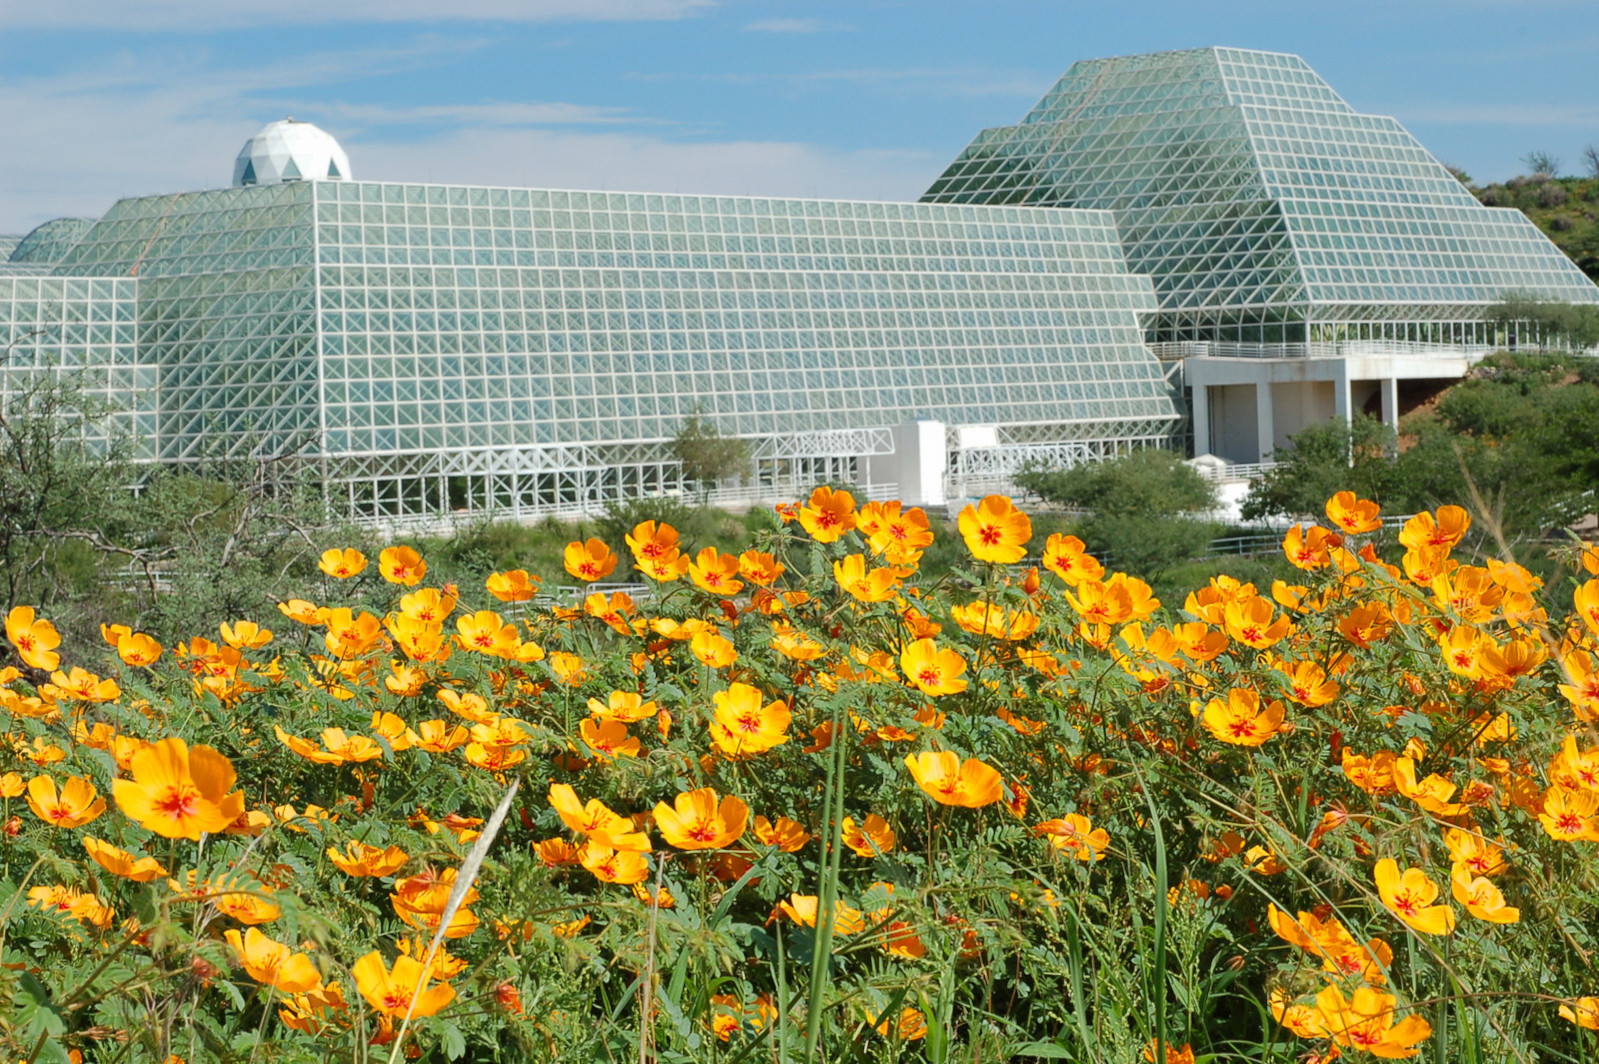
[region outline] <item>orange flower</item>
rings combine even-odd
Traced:
[[[427,979],[421,963],[411,957],[402,955],[395,958],[392,970],[386,968],[379,953],[375,950],[356,962],[351,969],[359,991],[373,1009],[387,1017],[405,1017],[408,1013],[414,1018],[425,1018],[437,1013],[455,998],[455,990],[445,982],[426,990]]]
[[[1003,564],[1016,563],[1026,556],[1026,545],[1032,534],[1031,522],[1027,515],[1014,507],[1010,499],[1000,495],[989,495],[975,506],[967,505],[958,516],[958,527],[972,556],[979,561]]]
[[[642,568],[646,561],[663,558],[668,555],[677,556],[679,535],[671,525],[647,520],[635,526],[632,532],[625,537],[627,544]]]
[[[1194,1064],[1195,1058],[1191,1045],[1186,1043],[1179,1047],[1168,1041],[1165,1046],[1165,1064]],[[1153,1064],[1158,1064],[1158,1045],[1154,1038],[1144,1047],[1143,1056],[1144,1060]]]
[[[555,837],[535,843],[534,850],[545,867],[553,868],[579,863],[579,851],[563,838]]]
[[[1354,753],[1346,746],[1341,754],[1342,768],[1347,778],[1358,787],[1369,794],[1376,795],[1395,788],[1394,767],[1397,755],[1389,751],[1380,751],[1368,758]]]
[[[833,572],[838,586],[859,601],[869,603],[886,601],[897,596],[901,577],[898,570],[881,567],[868,569],[866,557],[861,554],[852,554],[834,563]]]
[[[1454,547],[1461,540],[1471,524],[1470,516],[1464,509],[1453,505],[1440,507],[1435,514],[1422,512],[1407,520],[1399,536],[1400,544],[1411,550],[1442,550],[1446,552]]]
[[[905,763],[918,786],[940,804],[972,808],[978,808],[999,801],[1003,796],[1003,784],[1000,774],[982,761],[968,758],[963,763],[956,753],[948,751],[938,752],[929,751],[905,757]]]
[[[1314,708],[1325,705],[1337,697],[1340,687],[1335,681],[1328,680],[1324,671],[1321,667],[1310,661],[1301,661],[1290,664],[1285,662],[1278,664],[1278,668],[1285,674],[1289,688],[1288,698],[1301,705]]]
[[[163,651],[161,644],[145,633],[131,633],[121,637],[116,645],[118,656],[125,664],[135,667],[147,667],[154,664],[160,657]]]
[[[55,670],[59,664],[59,655],[53,651],[60,645],[60,637],[50,620],[36,619],[34,608],[27,606],[16,606],[8,613],[5,626],[7,638],[17,650],[20,658],[30,667],[46,670]]]
[[[754,820],[753,825],[756,836],[764,844],[776,847],[785,852],[796,852],[804,847],[810,840],[811,836],[801,825],[786,817],[779,817],[775,823],[768,822],[765,817],[757,816]]]
[[[95,838],[84,835],[83,844],[90,857],[101,867],[116,876],[140,883],[147,882],[168,875],[167,871],[154,859],[148,856],[136,857],[126,851]]]
[[[775,915],[781,914],[794,923],[810,927],[815,927],[819,908],[818,896],[791,894],[788,900],[779,902]],[[836,933],[847,936],[860,933],[865,927],[865,918],[862,911],[847,906],[841,901],[836,900],[834,908],[834,929]]]
[[[1104,566],[1091,555],[1086,553],[1083,541],[1077,537],[1056,533],[1048,538],[1042,560],[1044,566],[1068,584],[1074,586],[1086,581],[1098,582],[1104,577]]]
[[[1327,529],[1314,525],[1307,527],[1296,523],[1286,533],[1283,542],[1283,550],[1289,562],[1300,569],[1311,570],[1324,567],[1331,563],[1330,549],[1342,543],[1340,537]]]
[[[592,799],[585,805],[580,801],[571,787],[565,784],[552,784],[548,796],[549,802],[565,825],[573,831],[590,837],[603,845],[620,850],[648,852],[651,848],[648,837],[635,830],[633,821],[614,812],[598,799]]]
[[[417,551],[409,546],[394,546],[382,550],[379,559],[380,571],[384,579],[390,583],[414,586],[422,580],[426,573],[427,566]]]
[[[1275,611],[1271,602],[1255,594],[1246,598],[1236,599],[1227,603],[1223,612],[1224,623],[1231,638],[1255,649],[1269,648],[1286,636],[1291,628],[1291,622],[1286,614],[1274,618]]]
[[[357,763],[379,759],[383,756],[383,749],[378,743],[368,737],[356,734],[348,734],[339,728],[324,729],[320,737],[328,749],[324,750],[314,742],[288,734],[278,725],[274,725],[274,732],[279,741],[303,758],[318,764],[332,764]]]
[[[630,850],[616,850],[596,840],[589,840],[578,852],[581,865],[602,881],[628,885],[642,883],[649,875],[648,863],[641,853]]]
[[[1252,690],[1235,688],[1229,691],[1225,701],[1219,698],[1209,700],[1202,716],[1202,723],[1217,739],[1234,745],[1259,746],[1276,734],[1283,727],[1284,707],[1281,701],[1273,700],[1262,710],[1259,695]]]
[[[1560,1005],[1558,1013],[1561,1018],[1565,1019],[1581,1028],[1599,1031],[1599,996],[1584,996]]]
[[[368,560],[364,554],[353,548],[338,549],[334,548],[324,551],[319,560],[319,569],[326,574],[337,579],[348,579],[360,574],[368,566]]]
[[[845,491],[834,491],[824,485],[814,490],[807,504],[799,509],[798,518],[803,528],[817,543],[833,543],[856,526],[855,502],[852,495]]]
[[[76,776],[68,777],[58,795],[54,778],[40,775],[30,780],[27,789],[27,801],[34,814],[42,820],[61,828],[77,828],[94,820],[105,810],[106,804],[88,779]]]
[[[1561,841],[1599,841],[1599,793],[1588,790],[1573,792],[1554,785],[1546,791],[1541,811],[1537,816],[1548,836]]]
[[[842,838],[845,845],[862,857],[874,857],[893,851],[897,842],[897,836],[891,826],[879,815],[870,813],[860,825],[852,817],[845,817],[841,825]]]
[[[1340,491],[1330,498],[1324,507],[1327,517],[1346,534],[1355,535],[1374,531],[1381,527],[1378,505],[1372,501],[1359,499],[1351,491]]]
[[[502,573],[494,572],[486,580],[486,589],[497,599],[504,602],[525,602],[534,598],[539,588],[540,578],[531,575],[525,570],[518,569]]]
[[[290,948],[266,936],[251,926],[242,936],[238,930],[229,929],[224,936],[248,974],[260,984],[272,987],[286,994],[307,993],[321,986],[321,976],[307,954],[291,952]]]
[[[416,747],[432,753],[447,753],[466,743],[469,738],[469,731],[462,725],[449,725],[446,721],[436,719],[422,722],[417,727],[418,738],[413,742]]]
[[[731,844],[743,835],[748,814],[747,805],[735,795],[719,799],[713,788],[702,788],[691,792],[678,793],[671,808],[663,802],[656,805],[652,813],[664,839],[675,848],[684,850],[719,849]]]
[[[1454,931],[1455,915],[1447,905],[1432,905],[1439,892],[1437,887],[1421,869],[1412,867],[1400,874],[1396,861],[1385,858],[1376,864],[1374,879],[1384,905],[1410,927],[1419,932],[1432,935],[1446,935]]]
[[[381,849],[352,839],[342,853],[332,846],[325,851],[330,860],[343,872],[353,877],[385,877],[393,874],[406,864],[409,858],[405,851],[394,845]]]
[[[737,652],[732,642],[713,631],[703,631],[695,634],[690,641],[690,649],[695,659],[708,668],[718,669],[727,667],[737,661]]]
[[[702,589],[715,594],[729,596],[737,593],[745,585],[738,578],[741,564],[736,556],[719,552],[713,545],[701,550],[689,567],[688,572],[693,582]]]
[[[776,560],[772,554],[750,550],[738,555],[739,574],[751,582],[763,587],[771,585],[785,570],[785,566]]]
[[[653,717],[659,709],[654,701],[644,701],[638,693],[615,690],[610,693],[605,704],[593,698],[588,700],[588,708],[595,718],[628,724]]]
[[[1039,621],[1038,615],[1028,610],[1010,610],[996,603],[974,602],[964,606],[957,605],[951,608],[951,616],[964,631],[975,635],[986,636],[1005,641],[1015,641],[1026,639],[1036,631]]]
[[[1046,836],[1054,847],[1062,852],[1070,854],[1080,861],[1091,862],[1102,860],[1109,845],[1109,836],[1106,830],[1093,828],[1090,819],[1084,815],[1073,813],[1061,818],[1044,821],[1031,829],[1035,835]]]
[[[963,676],[966,670],[966,662],[956,651],[949,649],[940,650],[931,638],[923,638],[909,644],[901,654],[900,663],[908,681],[924,693],[933,697],[964,691],[968,685]]]
[[[1362,1050],[1380,1058],[1406,1058],[1416,1056],[1419,1051],[1416,1046],[1431,1036],[1430,1023],[1414,1013],[1395,1023],[1397,998],[1368,986],[1357,987],[1348,1001],[1335,983],[1322,988],[1316,998],[1316,1010],[1319,1014],[1321,1030],[1338,1045]]]
[[[586,582],[601,580],[615,570],[618,561],[617,557],[604,542],[596,538],[591,538],[586,541],[573,541],[566,546],[564,553],[564,567],[570,575]]]
[[[463,649],[497,657],[513,657],[522,644],[516,626],[506,623],[500,615],[492,611],[484,610],[456,618],[457,642]]]
[[[1457,864],[1451,878],[1452,894],[1456,901],[1464,905],[1470,914],[1484,921],[1503,924],[1513,923],[1519,920],[1519,909],[1508,906],[1502,893],[1489,879],[1483,876],[1475,876]]]
[[[776,700],[764,706],[761,692],[754,687],[736,682],[713,695],[715,708],[711,731],[712,738],[718,750],[728,757],[735,758],[754,756],[787,742],[791,713],[786,703]]]
[[[584,719],[579,728],[581,738],[595,756],[603,760],[620,756],[637,757],[641,751],[640,741],[629,734],[626,725],[617,721]]]
[[[174,736],[145,748],[133,757],[130,768],[131,779],[117,779],[112,782],[114,799],[123,813],[143,827],[164,837],[198,840],[202,833],[218,833],[243,814],[244,798],[242,792],[227,793],[236,778],[230,760],[206,745],[189,748],[183,740]]]
[[[881,1017],[868,1008],[867,1013],[868,1022],[876,1025],[872,1028],[880,1035],[886,1038],[895,1037],[902,1041],[912,1041],[925,1038],[928,1032],[928,1027],[924,1014],[914,1007],[906,1006],[901,1008],[897,1022],[893,1022],[893,1034],[890,1033],[891,1017]]]

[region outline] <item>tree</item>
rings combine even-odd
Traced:
[[[1523,157],[1523,161],[1528,167],[1532,174],[1549,178],[1555,177],[1560,171],[1564,162],[1558,157],[1544,150],[1533,150]]]
[[[1548,340],[1562,341],[1580,349],[1585,349],[1599,345],[1599,306],[1543,301],[1524,293],[1510,292],[1484,314],[1487,320],[1503,326],[1530,328],[1533,336],[1520,338],[1538,343]]]
[[[742,439],[722,436],[716,427],[697,410],[687,418],[671,445],[671,453],[681,466],[685,479],[695,484],[703,503],[713,487],[722,480],[745,470],[749,463],[748,447]]]
[[[99,547],[127,515],[130,499],[127,487],[134,477],[120,442],[96,439],[114,408],[94,394],[93,381],[83,373],[60,373],[55,366],[12,368],[9,364],[15,347],[6,348],[0,371],[8,376],[8,393],[0,409],[0,587],[6,611],[19,604],[42,604],[63,594],[69,581],[74,550],[86,541]]]
[[[1275,517],[1292,518],[1321,515],[1326,500],[1338,491],[1349,490],[1384,505],[1397,490],[1397,481],[1390,456],[1394,447],[1394,433],[1382,421],[1365,414],[1357,414],[1353,421],[1337,420],[1309,427],[1289,438],[1287,448],[1279,448],[1274,455],[1275,465],[1253,483],[1240,511],[1246,521]]]
[[[1030,469],[1016,474],[1016,484],[1062,507],[1091,511],[1075,528],[1090,552],[1111,554],[1117,567],[1155,579],[1166,570],[1202,553],[1216,534],[1218,526],[1198,515],[1216,507],[1214,486],[1171,451],[1141,450],[1113,459],[1056,470]]]
[[[1580,157],[1590,177],[1599,179],[1599,142],[1593,142],[1585,146]]]

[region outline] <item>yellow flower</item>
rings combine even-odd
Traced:
[[[940,804],[976,808],[998,802],[1003,796],[1003,784],[999,773],[982,761],[968,758],[964,762],[951,751],[929,752],[906,756],[905,763],[918,786]]]
[[[564,553],[565,570],[571,575],[586,582],[601,580],[615,570],[618,561],[617,557],[604,542],[596,538],[591,538],[586,541],[573,541],[566,546]]]
[[[1086,553],[1083,541],[1077,537],[1056,533],[1048,538],[1042,560],[1043,565],[1069,585],[1076,586],[1085,581],[1098,582],[1104,577],[1104,566],[1091,555]]]
[[[1368,500],[1358,499],[1352,491],[1341,491],[1332,496],[1325,505],[1325,511],[1328,518],[1346,534],[1355,535],[1373,531],[1381,527],[1378,504]]]
[[[427,981],[421,962],[407,956],[396,956],[392,969],[386,968],[379,952],[373,951],[356,962],[351,969],[359,991],[373,1009],[387,1017],[405,1017],[408,1013],[414,1018],[425,1018],[437,1013],[454,999],[455,991],[446,982],[425,990]]]
[[[651,845],[647,836],[635,830],[633,821],[614,812],[598,799],[591,799],[586,805],[579,800],[571,787],[565,784],[551,784],[547,799],[566,826],[573,831],[590,837],[605,846],[620,850],[649,852]]]
[[[955,606],[951,608],[951,615],[962,629],[974,635],[985,636],[1007,641],[1024,640],[1035,632],[1040,621],[1036,613],[1026,610],[1009,610],[996,603],[975,602],[965,606]]]
[[[1026,545],[1032,534],[1031,523],[1026,514],[1015,508],[1008,497],[990,494],[975,506],[967,505],[958,516],[958,527],[972,556],[979,561],[1003,564],[1016,563],[1026,556]]]
[[[105,810],[106,804],[89,780],[76,776],[68,777],[58,795],[56,783],[51,777],[40,775],[29,781],[27,789],[27,801],[34,814],[42,820],[61,828],[77,828],[94,820]]]
[[[824,485],[814,490],[807,504],[798,510],[798,519],[805,530],[817,543],[833,543],[856,526],[855,502],[852,495],[845,491],[834,491]]]
[[[1453,931],[1455,924],[1454,912],[1446,905],[1432,905],[1439,893],[1438,888],[1421,869],[1412,867],[1400,874],[1396,861],[1384,858],[1375,866],[1374,879],[1384,905],[1410,927],[1424,934],[1445,935]]]
[[[738,557],[720,552],[714,547],[707,547],[701,550],[689,567],[688,573],[695,584],[706,591],[723,596],[731,596],[743,588],[745,584],[737,578],[740,572],[740,562]]]
[[[413,742],[416,747],[434,753],[447,753],[466,743],[469,738],[469,731],[462,725],[451,725],[444,721],[436,719],[422,722],[417,727],[418,738]]]
[[[738,840],[745,832],[748,810],[742,799],[732,795],[719,799],[716,790],[709,787],[677,794],[672,807],[658,802],[652,813],[663,838],[673,847],[683,850],[720,849]]]
[[[931,638],[923,638],[910,643],[901,654],[900,664],[909,682],[925,694],[933,697],[964,691],[968,682],[962,677],[966,670],[966,662],[955,650],[939,649]]]
[[[353,548],[331,548],[321,555],[319,561],[319,569],[326,574],[337,579],[348,579],[358,575],[368,566],[368,560],[364,554]]]
[[[750,550],[742,553],[739,557],[739,574],[749,581],[762,587],[770,586],[785,570],[785,566],[776,560],[772,554]]]
[[[395,546],[382,550],[379,559],[380,571],[384,579],[390,583],[414,586],[424,578],[427,568],[426,564],[416,550],[408,546]]]
[[[791,721],[791,713],[786,703],[778,699],[764,706],[761,692],[752,686],[735,682],[712,696],[715,707],[711,731],[713,742],[722,753],[733,758],[753,756],[762,753],[788,741],[787,730]]]
[[[59,664],[59,655],[54,652],[60,643],[60,636],[50,621],[40,618],[36,619],[34,608],[27,606],[16,606],[8,614],[6,620],[6,636],[18,652],[19,657],[30,667],[46,670],[55,670]]]
[[[1588,791],[1571,792],[1557,785],[1549,788],[1545,793],[1542,809],[1537,816],[1549,837],[1562,841],[1599,841],[1599,793]]]
[[[1403,527],[1398,538],[1401,545],[1412,550],[1436,549],[1446,551],[1453,548],[1463,537],[1471,523],[1470,515],[1459,506],[1447,505],[1436,510],[1436,518],[1433,513],[1422,512],[1409,519]]]
[[[133,756],[130,768],[131,779],[117,779],[112,782],[114,799],[125,815],[143,827],[164,837],[198,840],[202,833],[218,833],[243,814],[244,798],[242,792],[227,793],[236,778],[230,760],[206,745],[189,748],[183,740],[174,736],[143,749]]]
[[[896,847],[897,837],[891,826],[879,815],[870,813],[860,825],[851,817],[845,817],[841,825],[843,843],[860,856],[871,858],[890,852]]]
[[[791,894],[789,899],[778,903],[776,911],[798,925],[815,927],[819,908],[818,896]],[[865,927],[865,917],[861,911],[847,906],[841,901],[835,901],[834,912],[834,932],[846,936],[860,933]]]
[[[1259,694],[1251,690],[1235,688],[1229,691],[1225,701],[1219,698],[1209,700],[1202,716],[1202,724],[1217,738],[1230,744],[1246,746],[1259,746],[1277,733],[1283,726],[1284,708],[1282,701],[1272,701],[1262,711]]]
[[[1275,611],[1270,601],[1253,594],[1247,598],[1231,601],[1224,607],[1223,616],[1225,626],[1231,638],[1255,649],[1265,649],[1271,647],[1289,633],[1292,624],[1286,614],[1274,619]]]
[[[230,625],[225,622],[220,625],[220,632],[224,640],[229,646],[239,649],[258,649],[270,643],[273,638],[273,633],[250,621],[242,620]]]
[[[513,657],[522,643],[517,628],[506,623],[500,615],[492,611],[483,610],[456,618],[457,642],[463,649],[497,657]]]
[[[646,521],[635,526],[632,532],[625,537],[628,546],[641,566],[644,562],[665,557],[670,554],[676,556],[678,552],[679,533],[669,524]]]

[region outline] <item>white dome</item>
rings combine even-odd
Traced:
[[[299,180],[343,180],[351,177],[348,157],[333,137],[313,124],[296,120],[291,117],[267,125],[245,143],[235,161],[233,186],[266,185]]]

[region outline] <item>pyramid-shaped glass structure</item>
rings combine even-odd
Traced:
[[[1380,339],[1451,343],[1489,342],[1482,310],[1514,290],[1553,300],[1599,303],[1599,290],[1517,210],[1484,207],[1393,118],[1357,113],[1298,56],[1223,47],[1078,62],[1017,125],[983,131],[925,194],[927,202],[1089,207],[1113,210],[1131,269],[1152,277],[1161,305],[1149,328],[1150,340],[1286,342]]]

